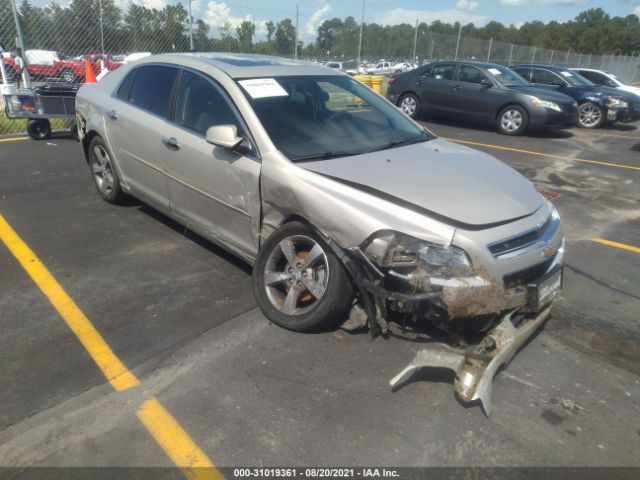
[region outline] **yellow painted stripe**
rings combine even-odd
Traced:
[[[637,253],[640,253],[640,247],[633,246],[604,239],[598,238],[592,238],[591,241],[599,243],[605,245],[612,246],[618,248],[623,249]]]
[[[20,141],[29,140],[30,137],[14,137],[12,138],[8,138],[0,139],[0,143],[9,142],[15,142]]]
[[[138,385],[139,381],[131,371],[121,362],[89,320],[65,291],[35,254],[6,221],[0,214],[0,238],[40,289],[76,336],[102,371],[115,390],[121,391]]]
[[[590,160],[558,155],[527,150],[482,143],[472,141],[456,139],[454,138],[441,137],[442,139],[462,144],[477,146],[501,150],[527,154],[529,155],[540,156],[559,159],[577,162],[593,164],[613,167],[638,171],[640,171],[640,167],[631,166],[619,164]]]
[[[224,480],[223,476],[207,456],[195,443],[166,409],[160,403],[155,397],[143,403],[137,412],[137,416],[175,465],[181,468],[186,478],[190,480]]]

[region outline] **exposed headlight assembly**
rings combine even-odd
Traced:
[[[380,267],[395,268],[407,267],[422,268],[431,276],[442,278],[448,278],[472,275],[471,262],[466,253],[461,249],[451,246],[441,246],[400,233],[391,231],[381,231],[374,235],[365,245],[363,250],[367,257]]]
[[[606,106],[612,108],[629,108],[629,103],[619,98],[609,96],[605,101]]]
[[[555,103],[550,101],[542,100],[535,96],[528,96],[530,97],[533,104],[534,105],[539,107],[551,109],[560,112],[562,111],[560,106],[559,105]]]

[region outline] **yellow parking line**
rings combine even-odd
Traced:
[[[0,143],[9,142],[13,142],[20,141],[29,140],[30,137],[12,137],[14,138],[10,138],[0,139]]]
[[[553,154],[538,152],[527,150],[490,144],[486,144],[472,141],[456,139],[457,138],[440,137],[445,140],[468,145],[478,146],[501,150],[527,154],[529,155],[540,156],[565,160],[613,167],[626,169],[640,171],[640,167],[590,160],[571,157]]]
[[[181,468],[186,478],[190,480],[223,480],[223,476],[205,454],[194,442],[165,408],[161,405],[157,399],[153,398],[144,403],[137,412],[137,416],[175,465]]]
[[[633,246],[604,239],[598,238],[592,238],[591,240],[594,242],[618,248],[623,249],[637,253],[640,253],[640,247]]]
[[[7,247],[47,298],[91,356],[116,391],[122,391],[138,385],[139,381],[131,371],[121,362],[81,310],[65,291],[35,254],[6,221],[0,214],[0,239]]]
[[[121,362],[89,320],[28,246],[0,214],[0,239],[48,299],[91,356],[115,390],[122,391],[140,384],[138,378]],[[137,416],[161,447],[176,465],[181,468],[186,478],[190,480],[220,480],[225,479],[208,458],[157,399],[153,398],[144,402],[137,412]]]
[[[584,132],[586,137],[587,136],[596,135],[607,137],[612,137],[628,139],[633,141],[640,140],[640,136],[635,136],[629,135],[617,134],[597,131],[597,132],[590,131],[592,132]],[[581,129],[576,131],[581,132]]]

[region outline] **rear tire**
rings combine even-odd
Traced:
[[[292,222],[284,225],[274,232],[262,245],[253,268],[253,289],[258,305],[266,317],[274,323],[288,330],[303,332],[325,329],[336,326],[346,318],[352,303],[354,292],[346,270],[329,246],[307,226],[300,222]]]
[[[66,68],[62,70],[61,74],[61,78],[65,83],[69,83],[71,84],[76,82],[78,78],[73,70],[69,68]]]
[[[405,114],[414,119],[420,114],[421,107],[419,98],[415,94],[411,93],[407,93],[402,95],[398,101],[398,106]]]
[[[89,149],[89,163],[95,187],[102,198],[106,201],[113,204],[121,204],[126,200],[127,196],[122,190],[118,176],[111,155],[102,138],[97,136],[92,139]]]
[[[45,119],[34,119],[28,121],[27,126],[27,132],[32,139],[37,140],[45,140],[49,138],[51,133],[51,126],[49,120]]]
[[[501,110],[498,116],[497,123],[497,128],[500,133],[513,136],[521,135],[527,131],[529,119],[527,111],[523,108],[517,105],[508,105]]]

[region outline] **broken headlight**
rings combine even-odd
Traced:
[[[610,96],[606,98],[605,104],[610,108],[629,108],[629,103],[619,98],[613,97],[614,96]]]
[[[451,246],[444,246],[421,240],[401,233],[389,231],[383,231],[378,233],[365,244],[363,250],[367,257],[380,267],[395,268],[410,267],[423,269],[430,276],[445,278],[450,278],[458,276],[468,276],[472,274],[471,263],[466,253],[461,249]]]

